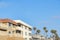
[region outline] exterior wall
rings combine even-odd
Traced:
[[[7,36],[1,36],[0,34],[0,40],[25,40],[21,37],[12,37],[5,35]]]
[[[0,34],[1,35],[0,38],[2,38],[3,37],[3,39],[0,40],[5,40],[5,38],[6,38],[6,40],[9,39],[10,40],[14,39],[15,40],[14,38],[16,38],[16,39],[18,40],[20,37],[23,38],[24,40],[30,40],[31,39],[31,35],[29,35],[29,32],[31,34],[31,30],[29,30],[29,28],[32,29],[31,26],[29,26],[29,25],[22,22],[21,24],[21,26],[17,25],[17,22],[15,20],[16,24],[14,24],[14,22],[12,23],[12,21],[9,20],[6,21],[6,20],[1,22],[1,20],[0,20]],[[16,30],[19,30],[20,31],[20,33],[16,33]],[[6,31],[3,31],[4,29],[6,29]],[[7,21],[9,21],[7,22]],[[19,22],[19,23],[21,23]],[[4,37],[6,37],[4,38]],[[7,38],[7,37],[9,37]],[[12,38],[10,39],[10,38]],[[7,36],[8,35],[8,36]],[[17,39],[18,38],[18,39]]]
[[[29,24],[26,24],[23,22],[19,20],[19,23],[17,20],[16,22],[21,24],[21,27],[17,26],[19,27],[16,28],[22,31],[23,38],[26,40],[30,40],[32,37],[32,36],[28,34],[30,33],[31,35],[31,31],[32,29],[31,26],[27,25]],[[29,30],[30,27],[31,29],[31,30]]]
[[[18,26],[13,26],[13,25],[12,23],[10,27],[9,24],[10,23],[1,23],[0,21],[0,29],[4,29],[2,30],[0,30],[0,40],[21,40],[19,39],[24,40],[23,36],[17,33],[16,32],[16,27]],[[3,31],[5,29],[8,31]],[[9,33],[10,30],[11,33]],[[13,32],[14,30],[14,34]]]
[[[29,36],[29,33],[31,33],[31,30],[30,32],[27,26],[26,30],[24,25],[23,28],[23,35],[24,39],[29,40],[30,37],[31,39],[31,36]]]
[[[29,40],[30,37],[31,39],[31,35],[28,34],[32,32],[30,30],[29,32],[29,27],[24,26],[26,25],[21,25],[21,26],[20,28],[19,26],[15,28],[21,30],[22,33],[20,34],[24,36],[23,37],[24,39],[28,38],[26,39]],[[26,27],[26,28],[25,29],[25,27]]]
[[[7,23],[0,23],[0,29],[5,29],[7,30],[8,28]],[[0,30],[0,35],[7,35],[8,33],[7,32],[9,31],[2,31]]]
[[[6,28],[8,28],[7,23],[0,23],[0,28],[8,29]]]

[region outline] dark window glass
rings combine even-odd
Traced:
[[[27,29],[27,26],[25,26],[25,29]]]
[[[31,36],[31,33],[29,33],[29,36]]]
[[[29,28],[29,32],[30,31],[33,29]]]
[[[20,27],[21,27],[21,24],[19,23],[16,24]]]
[[[11,23],[9,23],[9,26],[11,26]]]
[[[9,33],[10,34],[11,34],[10,30]]]
[[[14,31],[11,32],[14,33]]]
[[[20,30],[16,30],[16,33],[21,33],[21,31]]]

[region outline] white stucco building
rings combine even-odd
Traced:
[[[31,38],[32,36],[31,35],[32,26],[28,25],[28,24],[20,20],[14,20],[19,26],[17,27],[17,30],[21,30],[21,34],[25,40],[31,40]],[[20,26],[20,27],[19,27]]]

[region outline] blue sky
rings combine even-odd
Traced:
[[[41,30],[41,35],[43,33],[44,35],[43,28],[45,25],[49,31],[52,29],[56,29],[59,35],[60,35],[60,30],[59,32],[60,28],[60,0],[0,0],[0,18],[6,18],[15,19],[19,19],[24,21],[34,27],[34,26]],[[50,32],[47,33],[50,34]]]

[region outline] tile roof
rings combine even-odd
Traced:
[[[0,19],[0,22],[9,22],[13,24],[16,24],[16,22],[10,19]]]

